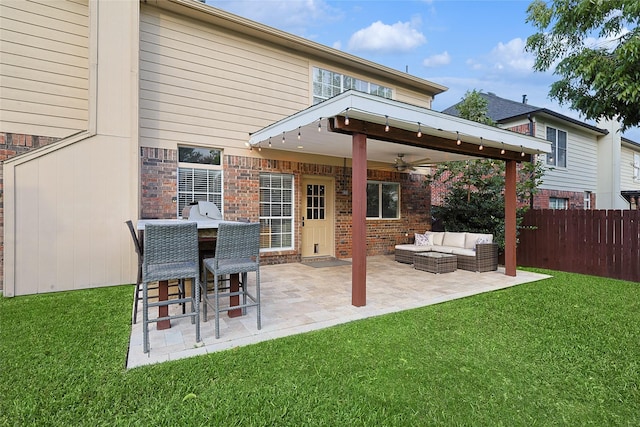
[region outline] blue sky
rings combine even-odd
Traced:
[[[537,73],[532,70],[533,56],[523,51],[526,39],[536,31],[526,21],[526,10],[530,0],[365,0],[206,0],[207,4],[244,17],[384,65],[448,87],[448,91],[435,97],[433,108],[440,111],[460,101],[466,92],[474,89],[485,92],[492,92],[501,97],[520,102],[526,93],[529,104],[550,109],[580,120],[579,114],[549,99],[548,90],[555,77],[550,73]],[[640,130],[634,128],[624,135],[640,143]]]

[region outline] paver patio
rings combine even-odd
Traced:
[[[549,276],[518,270],[516,277],[505,276],[503,267],[494,272],[477,273],[462,270],[438,275],[414,269],[411,265],[396,263],[392,255],[367,257],[367,305],[362,307],[354,307],[351,303],[351,265],[317,268],[301,263],[261,266],[262,330],[256,330],[256,309],[249,309],[245,316],[232,318],[223,313],[220,322],[220,338],[215,340],[213,310],[209,309],[209,321],[201,323],[202,343],[195,345],[195,328],[187,318],[172,320],[172,328],[158,331],[155,324],[150,325],[150,353],[144,355],[142,345],[142,314],[138,314],[138,323],[132,326],[127,366],[128,368],[209,353],[277,338],[324,328],[351,321],[429,305],[543,279]],[[250,289],[255,285],[254,274],[249,274]]]

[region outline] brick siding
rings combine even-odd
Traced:
[[[289,161],[259,159],[240,156],[224,156],[224,206],[225,218],[232,220],[244,218],[254,221],[259,220],[259,173],[264,172],[294,174],[296,189],[295,212],[302,212],[302,176],[334,177],[336,181],[335,208],[335,255],[340,258],[351,258],[351,169],[338,166],[322,165]],[[401,218],[397,220],[367,220],[367,255],[392,254],[396,244],[410,242],[415,232],[423,232],[430,229],[430,191],[425,185],[425,176],[390,172],[369,170],[368,179],[401,183]],[[141,167],[142,183],[141,218],[176,218],[176,207],[173,200],[176,196],[177,151],[143,148],[141,152]],[[262,255],[262,261],[265,265],[300,261],[300,247],[301,235],[300,222],[296,220],[294,232],[296,245],[296,250],[269,252]],[[347,195],[341,192],[347,188]]]

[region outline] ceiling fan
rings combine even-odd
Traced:
[[[408,162],[404,160],[404,153],[398,153],[397,157],[395,158],[393,167],[396,171],[403,172],[408,172],[415,171],[416,167],[425,166],[425,162],[429,161],[431,158],[425,158],[417,160],[412,162]]]

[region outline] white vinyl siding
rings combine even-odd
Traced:
[[[595,193],[597,188],[597,175],[594,168],[598,163],[598,157],[597,152],[598,148],[596,135],[571,127],[567,132],[567,168],[549,167],[546,163],[546,156],[541,156],[545,170],[541,189],[578,192],[591,191]],[[557,129],[564,129],[557,123],[543,123],[539,122],[535,124],[537,138],[546,139],[546,127],[550,126]]]
[[[621,149],[621,161],[620,174],[621,190],[636,190],[640,189],[640,148],[634,149],[624,144]]]
[[[180,143],[207,146],[212,143],[221,148],[243,146],[251,132],[309,106],[309,66],[307,61],[284,51],[200,23],[175,16],[167,12],[141,4],[142,9],[140,29],[140,142],[142,146],[162,146],[171,148]]]
[[[60,138],[88,129],[89,89],[89,55],[88,0],[66,1],[35,0],[0,2],[0,13],[2,24],[0,31],[0,115],[2,119],[2,132],[48,136]]]

